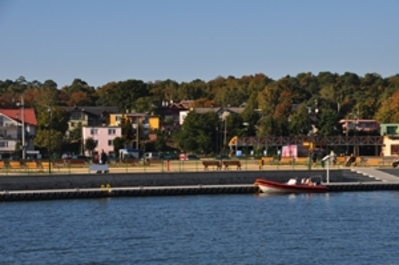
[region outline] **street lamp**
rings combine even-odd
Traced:
[[[48,173],[51,174],[51,138],[52,120],[52,111],[50,106],[49,105],[47,110],[48,112],[49,125],[48,140]]]
[[[84,141],[83,128],[84,124],[83,126],[84,116],[84,109],[81,109],[81,115],[80,119],[81,127],[81,155],[84,155],[85,154],[84,147]]]
[[[247,136],[249,123],[248,122],[244,122],[243,124],[245,132],[245,136],[244,140],[245,144],[245,155],[246,157],[248,153],[247,140],[248,139],[246,139],[248,135]]]
[[[24,102],[24,97],[25,96],[21,95],[20,102],[17,102],[17,107],[18,105],[21,109],[21,131],[22,149],[22,159],[25,160],[26,158],[25,141],[25,119]]]
[[[216,155],[218,155],[219,147],[218,148],[219,144],[219,137],[218,132],[219,134],[218,129],[218,127],[217,126],[215,127],[216,133]]]

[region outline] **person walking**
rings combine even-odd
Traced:
[[[103,149],[102,149],[100,157],[100,164],[105,165],[108,159],[107,155],[106,154]],[[104,170],[103,173],[108,173],[108,170]]]

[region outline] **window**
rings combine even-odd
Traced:
[[[94,141],[97,147],[99,145],[99,141],[98,140],[94,140]]]
[[[108,135],[115,135],[116,134],[116,130],[114,129],[108,129]]]
[[[391,155],[398,155],[399,153],[399,145],[391,145]]]
[[[395,135],[397,131],[397,126],[387,126],[387,131],[386,131],[388,135]]]
[[[83,116],[82,112],[78,111],[75,111],[71,113],[71,118],[69,119],[74,120],[81,120]]]
[[[112,146],[113,144],[113,140],[108,140],[108,146]]]
[[[93,127],[90,131],[91,135],[97,135],[98,133],[98,129],[94,128]]]
[[[8,147],[8,141],[0,141],[0,148]]]

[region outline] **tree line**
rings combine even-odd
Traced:
[[[244,110],[241,114],[228,116],[224,124],[213,114],[190,114],[180,130],[170,135],[179,148],[189,151],[214,152],[223,145],[220,135],[222,125],[226,128],[228,140],[235,135],[244,136],[269,136],[306,135],[317,132],[317,135],[330,136],[343,134],[338,121],[344,118],[355,119],[375,119],[383,123],[399,123],[399,74],[384,78],[376,73],[369,73],[362,76],[348,72],[341,74],[326,72],[321,72],[316,75],[309,72],[273,80],[262,73],[238,78],[232,76],[220,77],[207,81],[197,79],[190,82],[178,82],[171,80],[149,82],[133,79],[109,83],[95,88],[79,78],[74,80],[71,85],[59,88],[54,80],[47,80],[42,83],[38,81],[28,81],[23,77],[13,80],[0,81],[0,104],[2,108],[15,106],[15,100],[24,94],[25,106],[34,108],[38,118],[38,137],[37,146],[46,146],[45,139],[51,123],[46,107],[51,105],[54,110],[51,121],[54,132],[52,142],[62,139],[66,129],[65,121],[69,118],[62,113],[62,106],[117,106],[121,112],[131,111],[155,113],[162,101],[171,101],[192,100],[192,107],[232,107],[243,106]],[[162,142],[156,145],[162,148]],[[166,137],[159,137],[167,141]]]

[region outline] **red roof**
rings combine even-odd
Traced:
[[[19,122],[21,122],[21,117],[22,119],[21,113],[21,109],[0,109],[0,113]],[[33,126],[37,126],[37,122],[36,117],[34,110],[35,109],[27,108],[25,110],[24,108],[24,113],[25,123],[29,124]]]

